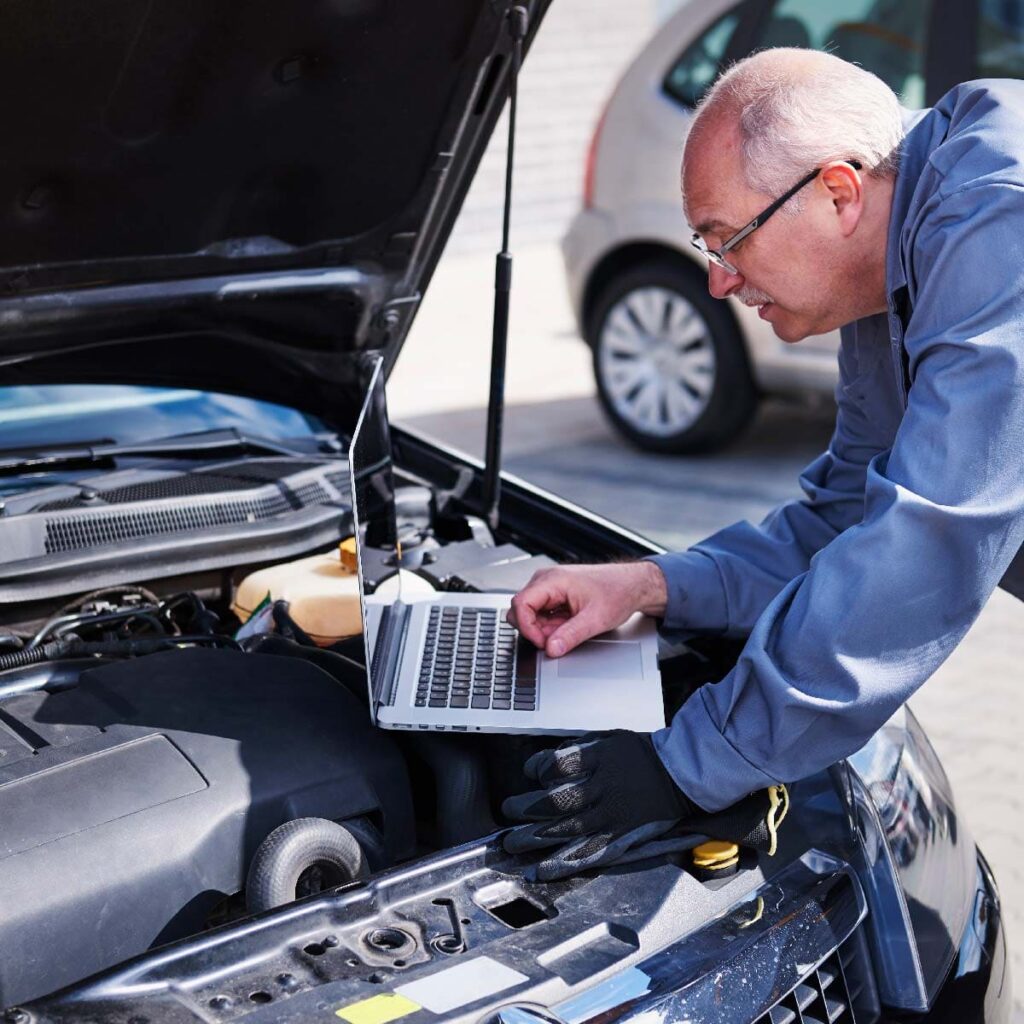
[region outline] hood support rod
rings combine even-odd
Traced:
[[[513,41],[510,76],[508,133],[502,237],[502,249],[496,256],[494,313],[493,317],[491,371],[486,436],[482,507],[488,525],[495,531],[499,521],[501,453],[510,297],[512,273],[512,256],[509,250],[509,237],[514,146],[517,104],[517,81],[522,58],[522,48],[528,25],[527,9],[516,5],[508,13],[508,29]]]

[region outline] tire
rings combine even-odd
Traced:
[[[635,265],[609,281],[597,298],[587,322],[587,340],[591,347],[599,400],[614,427],[629,441],[644,450],[663,453],[706,453],[732,442],[749,422],[758,400],[743,341],[727,306],[707,293],[706,278],[694,269],[664,258]]]

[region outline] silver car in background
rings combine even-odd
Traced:
[[[591,347],[599,398],[611,421],[626,438],[644,449],[665,452],[708,452],[731,442],[749,421],[762,394],[830,396],[837,380],[837,331],[788,346],[750,309],[731,299],[724,304],[708,296],[704,263],[688,244],[691,231],[681,212],[679,158],[695,104],[723,66],[755,50],[778,45],[825,48],[880,75],[910,108],[928,105],[959,81],[976,77],[1024,77],[1024,0],[963,0],[955,5],[931,0],[690,0],[665,23],[625,71],[597,123],[585,166],[583,205],[562,242],[572,304],[580,332]]]

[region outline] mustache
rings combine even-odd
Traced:
[[[744,304],[750,306],[760,306],[774,301],[770,295],[753,287],[746,286],[735,293],[735,297]]]

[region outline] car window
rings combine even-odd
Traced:
[[[786,46],[826,49],[845,59],[859,64],[885,81],[909,108],[920,108],[925,104],[924,61],[926,45],[926,27],[930,18],[931,0],[832,0],[828,4],[817,0],[778,0],[755,40],[755,48]]]
[[[0,449],[107,440],[125,443],[218,428],[231,428],[273,439],[308,436],[323,427],[312,417],[282,406],[241,397],[200,391],[157,387],[87,385],[0,387]]]
[[[1019,78],[1024,77],[1024,3],[1019,0],[980,0],[978,11],[978,43],[976,77],[1002,77]]]
[[[740,20],[741,12],[738,6],[719,18],[687,47],[668,73],[664,85],[665,92],[686,106],[694,106],[712,83],[717,75],[720,64]]]

